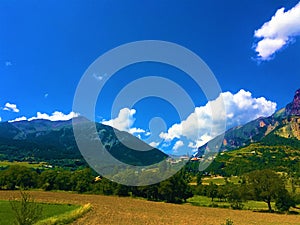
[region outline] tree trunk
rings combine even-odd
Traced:
[[[269,212],[272,212],[271,201],[267,201]]]

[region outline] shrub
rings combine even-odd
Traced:
[[[230,219],[226,219],[226,223],[225,224],[223,223],[220,225],[233,225],[234,224],[232,220]]]
[[[15,214],[15,219],[14,224],[19,225],[31,225],[35,223],[41,218],[42,214],[42,207],[36,203],[30,194],[25,192],[21,191],[21,201],[11,200],[10,199],[10,203],[11,207]]]

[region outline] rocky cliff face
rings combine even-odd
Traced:
[[[295,94],[293,101],[294,102],[289,103],[286,107],[286,115],[289,116],[300,116],[300,89],[298,89]]]

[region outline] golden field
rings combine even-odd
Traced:
[[[284,215],[254,212],[242,210],[241,211],[226,209],[198,207],[189,205],[179,205],[157,202],[152,202],[144,200],[129,198],[124,198],[111,196],[91,195],[77,194],[62,192],[54,192],[30,191],[30,194],[34,197],[36,201],[58,203],[82,204],[92,203],[93,209],[82,218],[73,223],[75,225],[89,225],[112,224],[132,225],[135,224],[176,224],[181,225],[188,224],[211,225],[219,225],[226,222],[226,218],[230,218],[234,223],[234,225],[300,225],[300,215]],[[6,200],[11,197],[20,195],[18,191],[0,191],[0,199]]]

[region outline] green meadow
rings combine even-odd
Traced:
[[[43,208],[41,220],[43,220],[56,216],[63,215],[67,213],[70,213],[75,210],[80,208],[81,207],[77,205],[63,204],[55,204],[41,203],[37,203]],[[0,216],[1,220],[0,221],[0,225],[6,225],[13,224],[15,216],[14,212],[11,208],[10,202],[6,201],[0,200]]]

